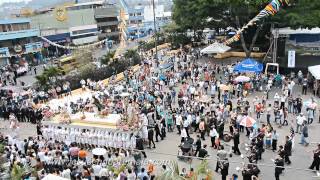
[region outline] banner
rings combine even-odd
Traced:
[[[273,16],[280,11],[280,8],[285,6],[289,4],[289,0],[271,0],[271,1],[264,9],[260,11],[258,15],[257,15],[252,19],[244,26],[236,32],[236,34],[232,37],[228,39],[224,42],[227,46],[228,45],[239,40],[241,35],[245,30],[251,26],[255,25],[258,21],[271,15],[272,16]]]
[[[0,48],[0,58],[9,57],[10,57],[9,48],[7,47],[2,47],[4,48]]]
[[[43,46],[42,42],[37,42],[33,43],[25,44],[25,52],[28,53],[41,51],[41,50]]]
[[[288,53],[288,68],[294,68],[295,66],[295,51],[293,50],[289,50]]]

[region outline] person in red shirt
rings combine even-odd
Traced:
[[[260,117],[262,110],[262,104],[259,102],[256,106],[256,115],[257,119],[260,119]]]

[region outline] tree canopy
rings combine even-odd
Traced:
[[[238,17],[241,25],[245,24],[262,10],[271,0],[191,0],[187,1],[183,0],[174,0],[173,18],[177,25],[186,30],[188,29],[197,30],[205,27],[220,28],[232,27],[237,28],[236,17]],[[285,26],[295,28],[305,28],[320,27],[320,1],[314,0],[290,0],[289,6],[281,9],[279,13],[272,17],[266,19],[266,22],[271,22],[276,24],[281,27]]]

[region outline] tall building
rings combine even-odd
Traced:
[[[128,37],[132,39],[142,37],[154,31],[154,27],[153,8],[151,0],[120,0],[119,3],[120,7],[125,10],[128,17],[127,22]],[[169,23],[171,20],[171,10],[173,4],[171,0],[155,0],[155,8],[156,28],[158,29]]]
[[[32,28],[30,24],[31,20],[29,19],[4,19],[0,21],[0,65],[2,66],[7,64],[11,64],[18,63],[20,60],[25,59],[29,61],[38,60],[42,58],[40,51],[41,51],[42,47],[42,43],[38,37],[40,33],[38,28]]]
[[[90,2],[71,4],[73,5],[64,6],[64,16],[62,19],[57,16],[59,16],[57,10],[60,6],[49,8],[42,11],[38,10],[39,13],[30,17],[30,25],[32,28],[36,28],[40,30],[40,35],[55,43],[62,45],[81,45],[95,42],[105,38],[117,39],[118,35],[118,18],[119,12],[117,7],[105,3],[105,1],[90,1]],[[60,56],[70,52],[70,51],[52,46],[47,43],[44,43],[44,47],[49,50],[49,56]]]
[[[94,16],[97,23],[98,30],[100,31],[99,39],[105,39],[118,40],[119,38],[119,30],[118,26],[119,24],[119,18],[118,20],[119,11],[116,6],[112,5],[107,5],[107,6],[95,9],[95,13]]]

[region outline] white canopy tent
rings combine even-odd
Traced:
[[[320,80],[320,65],[315,65],[317,66],[310,66],[308,67],[308,71],[316,78],[314,79]]]
[[[212,44],[205,48],[200,51],[200,53],[204,54],[208,54],[223,53],[231,49],[230,47],[220,43],[215,42],[215,43]]]

